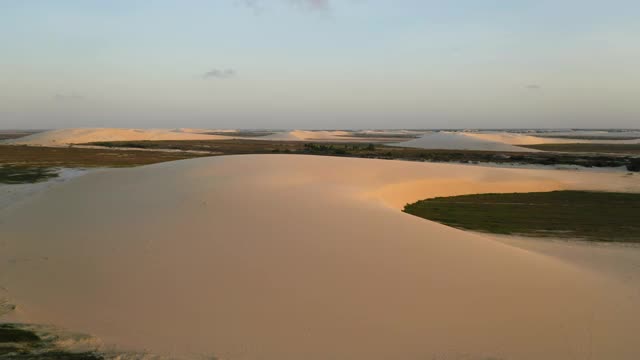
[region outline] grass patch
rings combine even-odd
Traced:
[[[95,145],[110,148],[123,148],[130,147],[151,150],[167,149],[189,151],[202,151],[209,152],[214,155],[255,154],[280,153],[352,157],[436,162],[479,163],[514,164],[535,165],[576,165],[586,167],[618,167],[625,166],[631,171],[639,171],[632,165],[637,159],[630,155],[621,155],[581,153],[577,154],[542,152],[516,152],[461,150],[442,150],[399,147],[374,143],[348,142],[313,142],[253,140],[236,139],[232,140],[134,141],[95,142],[85,145]]]
[[[616,136],[594,135],[551,135],[535,134],[534,136],[538,137],[549,138],[565,139],[584,140],[633,140],[640,139],[640,137],[636,136]]]
[[[9,164],[5,166],[0,166],[0,183],[5,184],[13,184],[34,183],[44,181],[58,176],[54,169],[43,167],[13,166]]]
[[[267,136],[275,133],[272,131],[251,131],[247,130],[245,131],[241,130],[241,131],[228,132],[222,131],[210,131],[198,133],[198,134],[211,135],[217,135],[235,137],[256,137]]]
[[[32,330],[24,326],[17,324],[0,324],[0,358],[5,359],[32,359],[55,360],[100,360],[105,358],[93,352],[72,352],[61,349],[55,346],[53,339],[46,339],[41,337]]]
[[[203,154],[197,154],[186,152],[148,151],[101,149],[66,147],[49,147],[14,145],[0,145],[0,166],[4,165],[32,167],[117,167],[136,166],[203,156]]]
[[[579,191],[556,191],[546,192],[495,194],[482,194],[445,197],[423,200],[405,206],[404,212],[453,227],[497,234],[517,234],[542,237],[578,238],[594,241],[640,242],[640,194]]]
[[[546,144],[524,145],[518,145],[520,146],[528,148],[546,151],[565,152],[578,152],[601,153],[611,153],[634,154],[640,154],[640,144],[600,144],[578,143],[573,143],[569,144]]]
[[[38,130],[0,130],[0,141],[3,140],[17,139],[23,137],[31,135],[42,131]]]
[[[577,165],[585,167],[618,167],[625,166],[631,171],[640,171],[640,159],[627,155],[580,153],[517,152],[458,150],[439,150],[398,147],[373,143],[345,142],[332,142],[268,141],[263,140],[233,139],[234,140],[140,141],[121,141],[99,142],[82,145],[100,146],[101,148],[21,146],[15,145],[0,145],[0,166],[16,166],[36,168],[77,167],[117,167],[136,166],[206,156],[245,154],[297,154],[351,157],[434,162],[515,164],[530,165]],[[147,151],[127,150],[121,148],[135,148]],[[171,152],[163,150],[176,150]]]
[[[0,324],[0,343],[21,343],[36,342],[41,340],[41,338],[31,331],[21,329],[17,328],[12,324]]]

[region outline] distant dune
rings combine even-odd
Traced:
[[[308,141],[312,140],[321,141],[342,141],[349,140],[349,136],[352,132],[344,131],[316,131],[294,130],[293,131],[281,132],[266,136],[256,138],[254,139],[267,140],[275,140],[298,141]]]
[[[542,137],[522,134],[501,132],[488,133],[484,132],[474,133],[464,132],[463,135],[477,139],[504,144],[519,145],[552,144],[581,143],[587,143],[618,144],[636,144],[640,143],[640,139],[630,140],[590,140],[586,139],[564,138]],[[576,136],[580,136],[577,133]]]
[[[64,129],[47,131],[16,139],[6,141],[3,143],[12,144],[17,144],[47,146],[62,146],[70,144],[77,144],[102,141],[121,141],[144,140],[207,140],[226,139],[231,137],[215,135],[207,135],[196,133],[192,131],[186,131],[162,129],[130,129],[108,128],[73,128],[69,129]]]
[[[130,129],[108,128],[73,128],[69,129],[52,130],[20,138],[4,141],[5,144],[16,144],[46,146],[63,146],[71,144],[79,144],[91,142],[106,141],[173,140],[205,140],[242,139],[242,133],[235,130],[213,130],[182,128],[178,129]],[[247,137],[247,139],[256,140],[289,141],[371,141],[371,139],[351,137],[352,132],[346,131],[316,131],[294,130],[292,131],[281,131],[268,135]],[[379,132],[380,136],[384,138],[385,132]],[[220,134],[208,135],[213,132]]]
[[[481,192],[538,191],[564,189],[640,191],[636,177],[622,174],[487,168],[471,166],[288,155],[248,155],[198,159],[92,173],[55,187],[6,215],[0,223],[0,284],[18,307],[9,320],[52,324],[95,335],[108,343],[173,356],[199,358],[285,360],[480,359],[639,359],[640,318],[638,289],[610,274],[600,273],[586,262],[578,265],[504,244],[491,238],[460,231],[402,213],[399,209],[406,203],[429,197]],[[637,279],[640,270],[636,267],[620,276]]]
[[[426,133],[419,138],[399,143],[391,144],[394,146],[411,147],[415,148],[434,149],[478,150],[487,151],[500,151],[523,152],[533,152],[538,150],[529,149],[515,146],[497,139],[476,137],[474,133],[469,134],[461,132],[441,132]]]

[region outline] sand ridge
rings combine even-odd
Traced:
[[[640,144],[640,139],[630,140],[617,140],[613,139],[609,140],[595,140],[581,139],[561,138],[543,137],[514,133],[498,132],[492,133],[465,132],[460,133],[466,136],[487,141],[505,144],[516,145],[558,144],[581,143],[604,144]]]
[[[539,359],[596,358],[637,359],[640,353],[636,335],[640,329],[639,298],[635,289],[604,275],[555,259],[398,212],[402,203],[426,197],[478,191],[530,191],[569,188],[640,191],[637,178],[619,174],[489,168],[458,165],[287,155],[249,155],[197,159],[89,174],[60,185],[4,217],[1,222],[0,283],[19,307],[14,320],[50,323],[95,335],[109,343],[180,357],[214,356],[224,359],[485,359]]]
[[[363,140],[361,139],[348,137],[352,132],[344,131],[319,131],[297,130],[292,131],[278,132],[273,134],[254,138],[256,140],[269,140],[292,141],[336,141],[359,140]]]
[[[399,143],[389,144],[394,146],[411,147],[415,148],[434,149],[474,150],[489,151],[529,152],[537,152],[537,150],[520,147],[491,138],[486,139],[462,132],[452,132],[438,131],[425,134],[418,138]]]
[[[3,142],[7,144],[44,146],[65,146],[71,144],[79,144],[92,142],[109,141],[159,140],[210,140],[231,139],[231,137],[216,135],[210,135],[202,134],[191,131],[186,131],[163,129],[130,129],[108,128],[72,128],[68,129],[51,130]]]

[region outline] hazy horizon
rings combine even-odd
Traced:
[[[437,1],[328,0],[144,1],[62,1],[50,2],[5,1],[0,4],[0,40],[4,46],[0,62],[0,129],[46,129],[72,127],[337,129],[524,128],[638,128],[640,83],[639,3],[631,1],[519,1],[489,5],[470,0],[448,3]]]

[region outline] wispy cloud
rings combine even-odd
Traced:
[[[262,5],[260,0],[239,0],[238,3],[245,6],[250,9],[253,10],[256,15],[261,14],[264,10],[264,6]]]
[[[310,9],[320,11],[327,11],[330,9],[330,5],[329,0],[290,0],[293,1],[293,2]]]
[[[330,10],[330,0],[282,0],[283,2],[297,6],[303,8],[315,11],[325,12]],[[238,2],[254,11],[257,14],[261,13],[265,10],[266,6],[266,1],[262,0],[239,0]]]
[[[69,94],[58,93],[53,96],[53,100],[60,101],[82,101],[87,100],[85,96],[73,93]]]
[[[213,69],[201,75],[203,79],[228,79],[233,77],[236,76],[236,71],[232,69]]]

